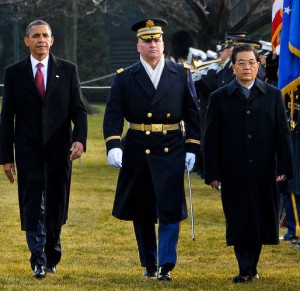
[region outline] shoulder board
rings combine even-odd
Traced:
[[[181,64],[183,65],[183,68],[187,69],[191,69],[191,66],[189,64],[185,63]]]
[[[124,72],[124,68],[121,68],[116,71],[118,75],[119,74],[121,73]]]

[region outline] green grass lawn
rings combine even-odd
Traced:
[[[63,255],[56,274],[48,274],[44,280],[33,279],[29,261],[29,252],[26,244],[25,233],[20,230],[20,226],[16,184],[10,185],[1,169],[0,176],[0,290],[153,290],[264,290],[293,291],[300,290],[300,251],[283,242],[278,246],[264,246],[259,266],[260,279],[243,285],[232,284],[232,277],[238,273],[237,264],[231,247],[226,247],[224,220],[219,194],[208,187],[195,175],[191,176],[192,182],[194,205],[196,240],[192,242],[190,218],[182,222],[178,250],[178,263],[172,274],[173,282],[159,282],[155,280],[142,278],[143,269],[139,265],[138,254],[133,229],[131,222],[120,221],[112,217],[111,213],[118,170],[107,166],[105,147],[102,134],[103,105],[100,114],[89,116],[88,150],[79,163],[74,161],[69,217],[67,224],[63,227],[62,236]]]

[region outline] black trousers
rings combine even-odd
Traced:
[[[26,231],[26,238],[29,249],[31,253],[30,261],[31,267],[34,271],[35,265],[42,265],[48,268],[56,266],[59,262],[61,258],[62,251],[60,237],[61,230],[53,231],[45,231],[44,218],[44,198],[43,196],[41,205],[40,218],[37,231]]]
[[[256,245],[234,245],[234,251],[238,262],[239,270],[239,274],[243,276],[248,276],[252,277],[256,275],[257,273],[257,266],[259,259],[262,247],[262,246],[263,245],[260,244]]]

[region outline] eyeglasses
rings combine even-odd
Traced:
[[[258,62],[254,60],[244,61],[240,60],[242,61],[239,61],[235,64],[240,67],[245,67],[249,64],[251,68],[255,67]]]

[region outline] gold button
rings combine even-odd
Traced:
[[[150,135],[150,131],[146,131],[146,135]]]
[[[150,113],[147,113],[147,117],[150,118],[152,117],[152,113],[148,112]]]
[[[169,149],[168,148],[164,148],[164,152],[167,153],[169,152]]]
[[[147,153],[145,154],[150,154],[150,150],[148,149],[147,148],[145,152]]]
[[[166,117],[169,118],[170,118],[171,114],[169,113],[167,113]]]
[[[167,130],[163,130],[163,134],[166,135],[167,134]]]

